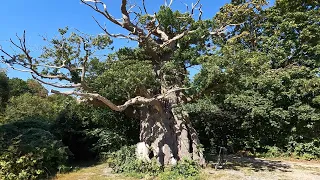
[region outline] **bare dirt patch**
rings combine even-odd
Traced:
[[[229,156],[225,165],[222,169],[215,170],[211,168],[205,170],[205,179],[215,179],[232,180],[236,179],[265,180],[320,180],[320,163],[316,162],[300,161],[294,161],[270,159],[255,158],[245,157],[235,157]],[[214,167],[214,164],[211,165]]]

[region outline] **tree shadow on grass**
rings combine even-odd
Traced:
[[[280,161],[270,160],[265,160],[252,157],[241,157],[232,155],[228,155],[226,158],[226,162],[224,164],[221,168],[222,169],[226,169],[239,171],[241,169],[245,168],[250,169],[256,172],[263,171],[274,171],[289,172],[293,172],[290,170],[291,166]],[[215,168],[216,163],[215,162],[217,161],[213,161],[213,163],[211,163],[211,167]]]

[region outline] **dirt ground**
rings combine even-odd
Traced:
[[[223,168],[215,170],[215,164],[213,163],[209,164],[208,167],[201,172],[201,178],[205,180],[274,180],[320,180],[320,162],[314,161],[289,160],[277,159],[266,159],[243,157],[239,157],[231,156],[227,157],[227,161],[223,167]],[[119,179],[128,180],[135,180],[135,178],[126,177],[121,175],[111,173],[111,169],[107,168],[105,163],[100,165],[84,168],[83,168],[78,171],[67,174],[58,174],[54,180],[121,180]],[[156,178],[148,177],[150,178],[144,178],[150,180]]]
[[[221,169],[216,170],[213,168],[209,168],[205,169],[203,177],[206,179],[212,179],[235,180],[320,180],[320,162],[313,161],[291,160],[264,159],[257,158],[241,157],[228,157],[225,166]],[[214,167],[214,164],[211,165]]]

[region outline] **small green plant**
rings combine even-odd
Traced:
[[[136,159],[135,152],[136,146],[124,146],[119,150],[108,155],[107,161],[109,165],[115,173],[121,173],[138,178],[142,178],[146,176],[151,176],[153,177],[158,176],[159,179],[163,180],[190,179],[194,180],[199,179],[200,167],[196,162],[191,160],[185,159],[179,162],[177,165],[164,168],[165,167],[161,166],[155,158],[151,159],[151,161],[144,161]]]
[[[169,167],[170,168],[165,169],[165,171],[159,174],[159,179],[162,180],[173,180],[182,179],[195,180],[199,180],[200,178],[200,167],[195,161],[187,159],[184,159],[177,164],[177,165]]]
[[[150,161],[146,161],[138,160],[135,155],[135,151],[136,147],[135,145],[131,146],[125,146],[123,147],[119,150],[115,152],[111,153],[107,156],[107,162],[111,168],[112,168],[115,173],[122,173],[126,174],[130,176],[138,177],[142,177],[146,174],[153,176],[160,174],[158,173],[163,171],[163,169],[158,162],[154,159]]]
[[[281,157],[285,156],[284,152],[279,148],[275,146],[266,146],[265,149],[268,150],[264,153],[257,154],[259,155],[257,156],[268,157],[273,157],[271,158],[277,157]]]

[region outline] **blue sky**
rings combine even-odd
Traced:
[[[11,50],[8,41],[11,38],[15,38],[16,33],[21,34],[25,29],[27,33],[27,43],[31,50],[37,53],[44,43],[42,40],[41,36],[53,37],[53,36],[57,35],[57,29],[62,28],[67,26],[71,29],[76,28],[89,34],[98,34],[102,32],[92,18],[93,15],[101,22],[106,24],[109,31],[115,33],[122,30],[108,23],[98,14],[85,5],[80,3],[80,0],[10,0],[1,2],[0,11],[1,24],[0,31],[0,45],[4,48]],[[220,7],[229,2],[229,0],[202,0],[204,14],[203,15],[204,18],[210,18],[218,11]],[[110,13],[116,17],[120,17],[120,0],[103,0],[108,6]],[[164,0],[146,0],[146,2],[149,12],[156,12],[160,5],[164,4]],[[175,9],[185,10],[185,5],[182,3],[190,4],[196,0],[175,0],[172,7]],[[18,77],[24,79],[30,78],[30,74],[9,70],[8,71],[8,77]],[[115,40],[115,47],[128,46],[127,41],[119,41]],[[0,68],[6,68],[6,66],[0,63]]]

